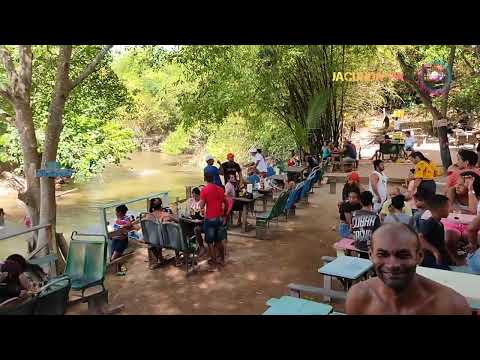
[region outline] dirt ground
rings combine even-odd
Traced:
[[[140,248],[127,264],[128,271],[125,277],[107,276],[106,285],[110,292],[109,301],[112,306],[124,304],[126,308],[120,313],[125,315],[132,314],[152,315],[171,314],[260,314],[267,310],[266,300],[288,294],[287,284],[294,282],[312,285],[322,286],[323,278],[317,271],[321,264],[321,257],[325,255],[335,256],[332,246],[340,237],[331,228],[337,223],[338,215],[336,204],[339,195],[329,194],[327,185],[316,185],[322,187],[314,189],[315,193],[309,196],[309,204],[298,206],[295,217],[289,217],[288,222],[281,218],[278,225],[274,221],[270,226],[270,239],[261,240],[229,235],[227,264],[221,272],[208,273],[206,263],[200,264],[198,272],[186,278],[184,269],[170,265],[150,271],[145,261],[147,254],[146,249]],[[70,309],[68,314],[87,314],[87,304],[80,304]]]

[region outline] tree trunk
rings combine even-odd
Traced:
[[[20,139],[24,161],[24,171],[26,183],[26,187],[25,191],[18,194],[18,198],[26,204],[33,227],[34,226],[39,224],[39,207],[40,203],[39,190],[40,186],[38,178],[36,176],[36,171],[39,167],[40,163],[40,157],[37,148],[37,142],[33,121],[32,112],[30,106],[22,101],[15,101],[15,107],[16,115],[15,122],[20,138]]]
[[[48,161],[56,161],[57,151],[61,133],[63,126],[63,116],[65,105],[70,89],[70,81],[68,77],[72,47],[71,45],[68,46],[62,46],[58,57],[56,79],[52,101],[49,110],[48,122],[43,154],[42,159],[42,166],[45,167]],[[46,177],[42,177],[40,181],[40,197],[41,201],[40,214],[40,222],[43,224],[51,224],[53,233],[56,233],[56,207],[55,184],[54,178]],[[53,238],[49,247],[53,252],[57,253],[57,243]],[[42,236],[39,241],[39,246],[44,245],[48,238]]]
[[[405,61],[405,57],[401,52],[397,52],[397,57],[403,72],[405,81],[419,94],[422,102],[433,117],[434,122],[446,118],[433,104],[430,95],[420,88],[415,79],[413,66]],[[451,155],[450,153],[446,126],[438,127],[438,132],[440,152],[443,168],[447,171],[448,167],[452,164]],[[449,58],[449,63],[451,71],[453,71],[453,64],[455,52],[455,47],[451,51]],[[448,101],[448,94],[450,89],[449,85],[444,95],[443,102]],[[442,111],[445,110],[445,114],[446,116],[447,105],[442,104]]]

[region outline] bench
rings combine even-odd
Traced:
[[[294,283],[289,283],[288,287],[290,294],[290,296],[300,298],[302,293],[306,293],[315,295],[319,295],[340,300],[345,301],[347,296],[347,293],[343,291],[338,291],[307,285],[298,284]]]
[[[283,191],[276,200],[272,208],[268,212],[256,214],[256,237],[259,239],[265,239],[266,232],[268,227],[271,220],[276,219],[278,224],[278,219],[281,215],[285,215],[285,209],[289,195],[289,191]]]

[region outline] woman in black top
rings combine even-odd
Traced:
[[[22,296],[26,294],[26,290],[23,290],[19,278],[22,273],[22,269],[20,265],[16,262],[11,260],[7,260],[2,265],[0,269],[1,276],[0,287],[0,303],[11,298],[16,297]]]

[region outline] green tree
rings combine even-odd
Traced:
[[[88,51],[69,45],[42,48],[39,57],[40,62],[36,63],[32,46],[28,45],[20,45],[17,53],[12,54],[11,47],[0,46],[0,57],[4,70],[1,83],[0,94],[9,104],[15,113],[15,125],[19,135],[24,163],[24,172],[26,179],[27,187],[24,192],[19,193],[19,197],[27,206],[33,225],[42,224],[51,224],[54,232],[56,221],[56,205],[54,179],[45,177],[39,179],[36,175],[36,170],[50,161],[56,161],[61,134],[64,126],[64,117],[66,101],[93,72],[98,69],[98,65],[104,61],[107,54],[112,46],[95,47],[95,51]],[[39,79],[36,65],[44,64],[55,69],[53,80],[48,77],[48,71],[42,80],[50,90],[43,91],[48,102],[35,103],[31,94],[42,89],[42,84]],[[47,236],[42,235],[31,244],[29,251],[39,250],[37,256],[45,255],[50,247],[56,253],[56,243],[48,244]],[[40,120],[35,121],[34,115],[38,108],[39,116],[47,119],[44,123],[45,140],[40,152],[36,131],[39,127]],[[41,111],[42,107],[48,109],[47,113]]]

